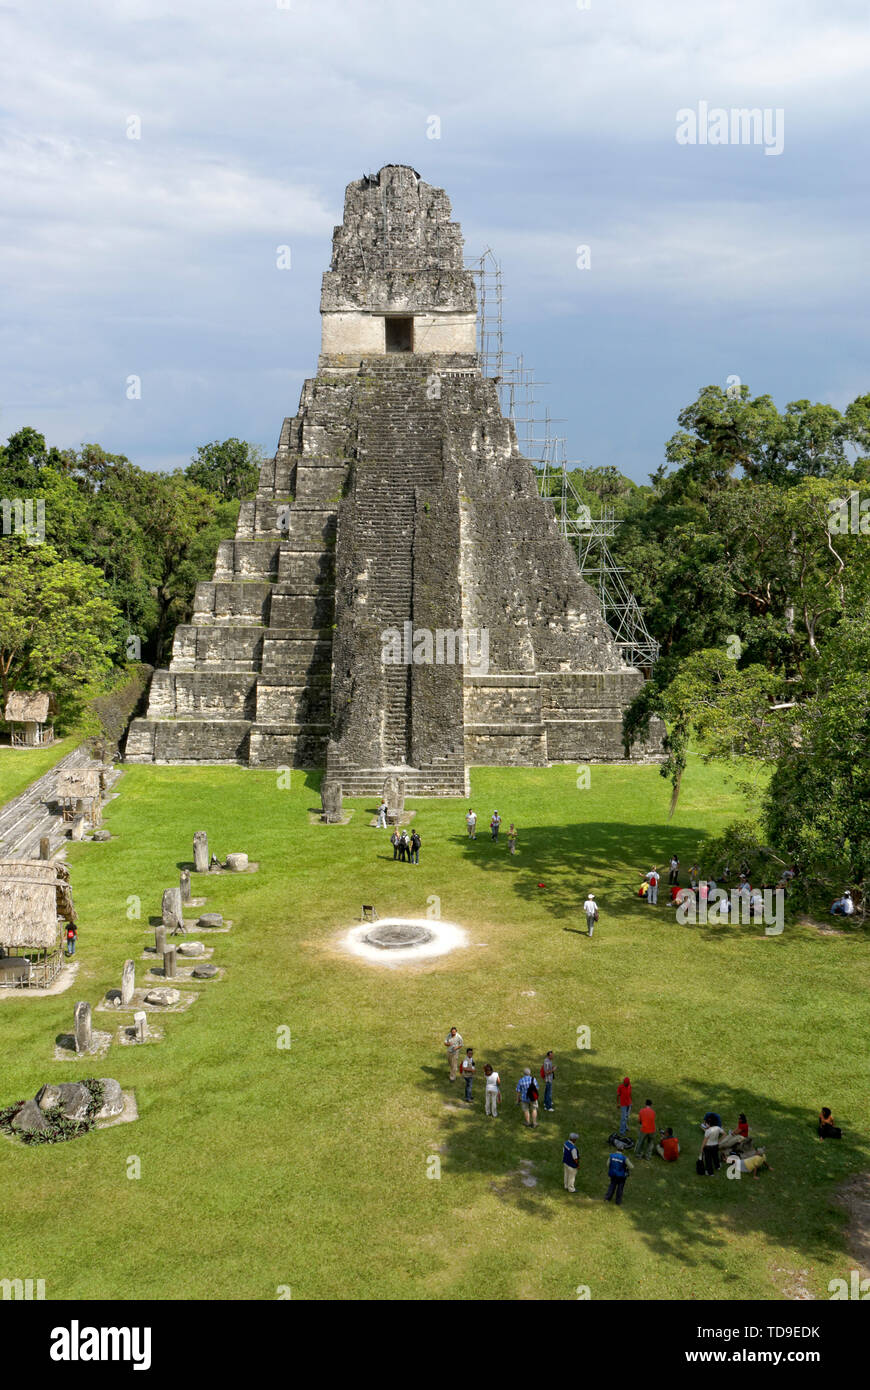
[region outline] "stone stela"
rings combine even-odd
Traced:
[[[128,762],[221,763],[319,768],[349,796],[380,794],[386,776],[399,774],[409,795],[466,795],[470,765],[546,766],[551,763],[623,760],[622,713],[644,683],[641,671],[625,665],[595,593],[581,578],[571,542],[559,532],[552,506],[539,496],[535,467],[518,452],[515,429],[502,413],[496,381],[483,376],[476,344],[477,306],[474,276],[464,267],[463,240],[445,191],[427,184],[407,165],[389,165],[349,184],[321,294],[322,347],[316,376],[304,383],[298,412],[284,421],[275,456],[262,467],[256,497],[241,504],[236,538],[220,543],[213,580],[197,585],[192,621],[176,630],[170,667],[153,673],[147,717],[133,721],[125,748]],[[391,664],[383,660],[382,634],[409,625],[422,632],[487,633],[487,672],[462,663]],[[632,750],[637,761],[660,756],[662,729],[656,721],[648,741]],[[198,873],[207,865],[207,852],[195,854]]]

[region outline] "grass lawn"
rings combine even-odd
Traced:
[[[0,805],[12,799],[49,770],[68,753],[72,752],[81,740],[79,736],[69,736],[46,747],[30,750],[0,746]]]
[[[368,827],[376,798],[359,799],[347,827],[311,824],[318,775],[295,773],[291,790],[279,789],[274,773],[231,768],[128,768],[104,819],[117,838],[104,845],[72,845],[68,854],[80,924],[78,980],[59,998],[0,1001],[4,1059],[1,1106],[34,1093],[43,1082],[97,1073],[135,1089],[141,1119],[61,1145],[28,1149],[0,1139],[0,1180],[6,1195],[2,1276],[45,1278],[47,1298],[271,1299],[285,1285],[296,1299],[398,1298],[573,1299],[584,1285],[595,1299],[789,1298],[802,1288],[817,1298],[852,1267],[835,1192],[847,1175],[867,1169],[867,937],[858,929],[830,936],[789,923],[780,937],[765,938],[758,926],[678,927],[668,907],[650,908],[633,895],[640,873],[675,850],[688,867],[702,831],[719,827],[742,810],[722,771],[691,760],[674,821],[666,824],[669,789],[654,767],[592,769],[592,787],[578,791],[575,768],[474,770],[471,787],[482,833],[469,843],[459,800],[410,802],[424,843],[419,867],[393,864],[386,834]],[[153,939],[149,922],[201,827],[219,856],[240,848],[262,864],[258,875],[194,880],[196,890],[236,925],[209,940],[227,977],[197,987],[201,997],[188,1012],[164,1018],[165,1041],[138,1049],[116,1047],[92,1068],[52,1061],[54,1035],[70,1029],[74,1004],[118,985],[123,961]],[[388,969],[351,959],[336,944],[368,901],[384,914],[423,915],[436,897],[443,917],[467,927],[470,946],[422,966]],[[616,1083],[626,1073],[683,1141],[678,1164],[636,1164],[621,1210],[605,1203],[607,1136],[617,1123]],[[711,1107],[731,1126],[742,1109],[767,1147],[773,1171],[735,1181],[695,1176],[700,1117]],[[485,1119],[480,1078],[471,1109],[448,1082],[442,1039],[452,1025],[502,1076],[505,1105],[499,1120]],[[523,1065],[537,1069],[550,1046],[557,1055],[556,1113],[525,1132],[512,1096]],[[561,1141],[579,1130],[581,1161],[575,1197],[562,1191]],[[485,826],[495,806],[519,828],[519,855],[491,843]],[[822,1145],[814,1136],[820,1104],[830,1104],[846,1138]],[[594,941],[582,934],[580,904],[591,887],[603,909]],[[575,1046],[580,1025],[591,1028],[591,1049]],[[130,897],[141,899],[141,920],[129,920]],[[95,1027],[117,1027],[117,1017],[95,1014]],[[281,1026],[291,1029],[291,1049],[277,1047]],[[141,1178],[128,1178],[129,1157],[140,1159]]]

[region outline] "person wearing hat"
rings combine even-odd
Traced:
[[[587,923],[587,935],[591,938],[593,934],[594,924],[598,917],[598,910],[594,893],[589,892],[586,900],[583,905]]]
[[[579,1154],[576,1143],[579,1137],[577,1133],[572,1132],[564,1143],[563,1152],[563,1171],[564,1189],[574,1194],[577,1170],[579,1165]]]

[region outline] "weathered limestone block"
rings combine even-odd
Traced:
[[[132,999],[135,987],[135,963],[131,958],[125,961],[122,972],[121,987],[121,1002],[122,1006],[128,1005]]]
[[[158,956],[162,957],[166,949],[166,927],[161,925],[155,928],[155,951]]]
[[[209,863],[208,840],[207,832],[203,831],[198,831],[194,833],[193,843],[195,870],[198,873],[208,873]]]
[[[173,934],[184,930],[183,913],[180,888],[175,887],[164,890],[162,900],[162,921],[166,930]]]
[[[182,904],[188,904],[191,899],[191,876],[189,870],[180,870],[180,880],[179,884]]]
[[[119,1082],[112,1078],[100,1078],[103,1089],[103,1100],[101,1108],[96,1113],[96,1119],[105,1119],[114,1117],[123,1113],[124,1107],[123,1093]]]
[[[140,1010],[135,1012],[134,1017],[134,1026],[136,1034],[136,1040],[139,1042],[145,1042],[149,1035],[147,1016],[145,1011]]]
[[[163,957],[164,978],[175,978],[177,971],[177,952],[175,946],[166,947]]]
[[[326,822],[332,824],[340,824],[342,820],[342,790],[341,783],[333,779],[324,778],[321,783],[322,819]]]
[[[232,872],[243,872],[248,869],[249,863],[248,854],[238,852],[236,853],[231,853],[227,855],[226,864],[227,869]]]
[[[181,995],[177,989],[160,987],[156,989],[150,990],[145,996],[145,1003],[167,1007],[180,1003]]]
[[[75,1048],[77,1053],[87,1053],[93,1045],[91,1005],[85,1001],[80,1001],[75,1005],[74,1024]]]

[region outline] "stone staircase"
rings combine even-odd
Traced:
[[[0,859],[34,859],[39,857],[40,839],[48,836],[52,855],[66,842],[66,830],[60,813],[49,809],[54,802],[54,793],[58,775],[72,769],[92,765],[93,761],[84,747],[79,747],[68,754],[21,793],[0,808]],[[105,769],[108,786],[113,785],[120,775],[120,769]]]

